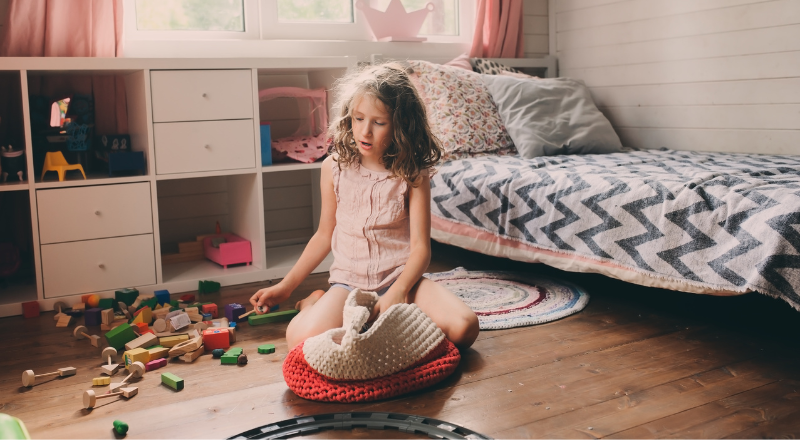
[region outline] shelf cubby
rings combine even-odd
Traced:
[[[31,224],[31,214],[30,195],[28,191],[0,192],[0,304],[9,304],[37,300],[38,294],[36,282],[34,245]]]
[[[0,152],[0,191],[16,191],[28,189],[28,157],[24,135],[24,127],[22,103],[22,88],[20,71],[4,72],[0,71],[0,147],[6,149],[7,158]],[[16,170],[23,170],[23,178],[19,179]],[[21,155],[14,157],[10,157],[17,154]]]

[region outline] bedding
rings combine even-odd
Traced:
[[[444,162],[432,179],[432,237],[438,241],[491,255],[529,262],[540,262],[568,271],[595,272],[642,285],[698,293],[729,295],[755,291],[784,300],[800,311],[800,156],[785,156],[652,150],[599,154],[549,156],[526,159],[516,156],[485,156]]]

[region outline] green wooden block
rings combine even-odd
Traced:
[[[154,297],[149,299],[141,301],[139,308],[140,309],[146,306],[150,307],[151,311],[152,309],[153,311],[158,304],[158,299]]]
[[[114,299],[110,298],[101,298],[97,307],[104,310],[107,309],[112,309],[117,302]]]
[[[184,387],[184,380],[175,375],[171,373],[161,373],[161,382],[177,391],[181,391]]]
[[[203,280],[198,281],[198,290],[199,294],[214,293],[220,291],[221,284],[218,282]]]
[[[115,291],[115,305],[115,309],[119,309],[116,306],[118,302],[122,302],[129,306],[133,304],[139,295],[139,291],[136,289],[128,288]]]
[[[221,364],[237,364],[238,356],[243,353],[243,349],[236,347],[232,347],[222,355],[221,360]]]
[[[260,325],[264,324],[277,322],[290,321],[300,311],[295,309],[259,315],[254,314],[248,317],[248,323],[251,325]]]
[[[179,301],[177,300],[170,300],[171,310],[174,310],[179,308],[178,303],[179,305]]]
[[[258,353],[263,354],[267,354],[274,353],[275,351],[275,346],[272,344],[265,344],[258,347]]]
[[[128,324],[122,324],[105,333],[105,337],[110,347],[120,350],[124,348],[125,344],[137,338],[137,336],[132,327]]]

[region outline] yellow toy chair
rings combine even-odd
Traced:
[[[86,175],[81,164],[76,164],[72,165],[67,162],[61,151],[57,151],[55,152],[47,152],[42,173],[40,180],[43,180],[45,173],[49,171],[54,171],[58,173],[59,182],[64,180],[65,172],[71,170],[80,170],[85,180],[86,180]]]

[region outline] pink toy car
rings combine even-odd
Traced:
[[[225,233],[212,237],[206,237],[203,242],[205,257],[221,265],[225,268],[229,265],[245,263],[248,265],[252,262],[251,242],[233,234]],[[212,239],[223,237],[226,242],[219,243],[219,247],[212,246]]]

